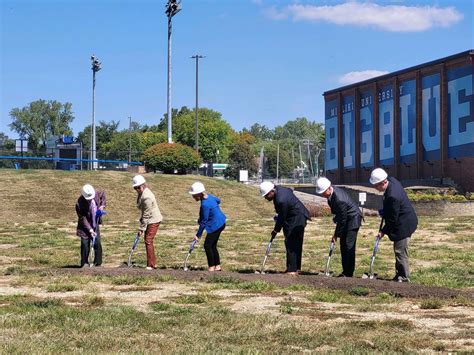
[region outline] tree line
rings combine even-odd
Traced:
[[[240,169],[249,170],[250,176],[257,173],[259,155],[263,148],[265,159],[263,174],[274,177],[278,171],[280,177],[290,176],[297,167],[310,164],[312,169],[317,165],[315,158],[317,151],[324,146],[324,129],[322,124],[300,117],[272,129],[258,123],[238,131],[234,130],[223,117],[221,113],[208,108],[200,108],[198,113],[199,117],[199,154],[195,156],[196,161],[188,159],[187,163],[193,165],[202,162],[217,162],[230,164],[225,173],[227,177],[236,179]],[[99,121],[96,127],[96,146],[98,159],[128,160],[130,155],[133,162],[148,159],[149,164],[156,160],[156,154],[170,157],[169,147],[166,147],[167,137],[167,114],[165,114],[157,125],[143,125],[136,121],[131,122],[130,128],[119,130],[120,121]],[[52,100],[37,100],[22,108],[13,108],[10,112],[11,122],[9,128],[19,134],[20,138],[28,140],[29,149],[34,155],[46,155],[48,141],[52,136],[72,135],[71,124],[74,119],[71,103],[62,103]],[[185,147],[178,150],[188,157],[195,148],[196,139],[195,124],[195,111],[184,106],[179,109],[173,109],[172,129],[174,142]],[[91,149],[91,125],[87,125],[77,136],[82,143],[85,153]],[[0,138],[5,150],[13,144],[4,133],[0,132]],[[165,149],[167,154],[162,154]]]

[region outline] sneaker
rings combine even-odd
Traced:
[[[146,270],[152,270],[156,269],[156,267],[152,267],[148,266],[147,265]]]
[[[402,276],[398,276],[392,280],[394,280],[394,281],[402,283],[400,282],[409,282],[411,281],[407,278]]]
[[[81,268],[89,268],[90,266],[90,264],[86,263],[82,265]]]

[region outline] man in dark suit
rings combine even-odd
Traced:
[[[295,195],[291,189],[280,186],[276,186],[270,182],[263,182],[260,186],[261,195],[268,201],[273,201],[277,215],[274,228],[270,235],[274,238],[282,229],[285,237],[285,243],[287,259],[287,268],[286,273],[293,275],[297,275],[301,270],[302,249],[304,236],[304,232],[307,222],[310,217],[309,212]]]
[[[335,215],[334,220],[336,227],[332,240],[335,243],[339,237],[341,250],[342,266],[343,270],[339,277],[352,277],[355,269],[355,255],[357,234],[361,224],[362,215],[358,206],[343,189],[331,185],[331,183],[326,177],[320,177],[316,183],[316,192],[326,198],[332,214]]]
[[[394,242],[394,249],[396,260],[395,266],[396,270],[396,274],[393,280],[400,282],[408,282],[410,274],[409,271],[409,262],[408,247],[411,235],[415,232],[418,222],[417,216],[413,207],[403,187],[399,181],[393,177],[388,177],[387,173],[381,168],[373,169],[369,182],[380,192],[384,192],[383,199],[383,216],[385,223],[379,235],[381,239],[386,233],[390,240]]]
[[[97,191],[89,184],[82,186],[81,195],[78,199],[75,207],[78,217],[78,221],[76,233],[81,239],[81,267],[89,266],[89,260],[90,245],[94,237],[95,237],[93,266],[100,266],[102,263],[102,251],[99,225],[102,224],[102,219],[100,216],[106,205],[106,200],[105,193],[101,191]]]

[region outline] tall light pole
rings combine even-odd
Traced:
[[[168,83],[167,92],[167,105],[168,127],[168,143],[173,143],[172,136],[172,118],[171,95],[171,54],[172,32],[172,17],[178,13],[181,9],[180,0],[168,0],[165,12],[168,18],[168,74],[167,85]]]
[[[95,113],[95,90],[96,74],[101,68],[101,62],[96,58],[94,54],[91,57],[92,64],[93,78],[93,86],[92,109],[92,121],[91,140],[91,144],[92,154],[91,158],[92,162],[90,168],[96,170],[98,166],[96,160],[96,136]]]
[[[196,137],[195,148],[197,153],[199,153],[199,138],[198,117],[198,85],[199,59],[205,58],[205,56],[200,55],[196,54],[190,58],[195,59],[196,65],[196,90],[195,94],[196,98],[195,111],[195,125],[196,125],[195,129],[196,133]]]

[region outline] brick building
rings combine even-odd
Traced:
[[[325,164],[326,174],[329,179],[338,184],[367,183],[371,170],[375,167],[382,167],[391,175],[407,183],[423,180],[438,180],[442,182],[450,179],[468,191],[474,191],[474,50],[468,50],[451,56],[325,92],[325,107],[326,159]]]

